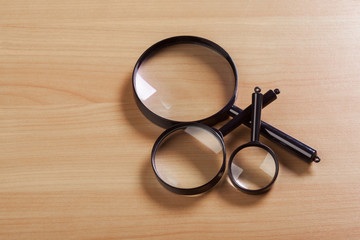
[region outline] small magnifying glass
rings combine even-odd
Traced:
[[[259,194],[268,191],[275,181],[278,175],[279,167],[278,159],[272,149],[260,142],[259,139],[261,123],[261,113],[263,97],[260,87],[256,87],[252,96],[252,105],[251,128],[251,141],[235,149],[229,160],[228,167],[228,174],[233,185],[238,189],[249,194]]]

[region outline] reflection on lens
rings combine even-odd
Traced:
[[[203,128],[195,126],[190,126],[178,129],[165,137],[160,144],[155,155],[155,167],[158,175],[163,181],[172,186],[178,188],[194,188],[204,185],[217,175],[223,163],[223,146],[220,138],[213,133]]]
[[[234,92],[235,86],[235,80],[233,71],[227,60],[222,56],[216,52],[204,46],[193,44],[178,44],[161,49],[140,65],[135,78],[135,87],[136,93],[146,107],[156,114],[167,119],[179,121],[196,121],[210,116],[221,110],[230,100]]]
[[[263,188],[270,184],[274,177],[276,173],[276,163],[272,155],[267,151],[260,147],[250,146],[244,148],[236,153],[231,164],[231,169],[232,175],[237,184],[241,187],[248,190],[258,190]]]

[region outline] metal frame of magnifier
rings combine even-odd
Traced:
[[[234,76],[235,80],[234,84],[234,91],[230,99],[226,105],[221,110],[209,117],[195,121],[211,126],[228,118],[229,116],[229,111],[234,105],[236,99],[236,95],[238,86],[238,76],[237,69],[234,62],[228,53],[221,47],[215,43],[209,40],[203,38],[192,36],[177,36],[175,37],[168,38],[156,43],[146,50],[140,57],[135,65],[133,72],[132,79],[133,89],[136,102],[138,107],[143,114],[151,121],[157,125],[166,129],[176,124],[185,122],[181,121],[177,121],[169,119],[164,118],[158,115],[153,112],[148,108],[143,103],[139,97],[136,92],[136,76],[141,64],[149,58],[154,54],[160,50],[167,47],[178,44],[195,44],[203,46],[211,49],[218,53],[225,58],[230,65],[232,69]]]
[[[229,101],[221,110],[209,117],[195,121],[196,122],[205,124],[211,126],[226,119],[231,115],[235,120],[243,110],[234,105],[238,86],[238,76],[237,69],[234,62],[230,56],[222,47],[211,41],[200,37],[192,36],[177,36],[165,39],[156,43],[146,50],[140,57],[136,63],[133,72],[132,81],[134,96],[138,107],[145,117],[157,125],[166,128],[174,126],[175,124],[186,123],[186,122],[172,120],[164,118],[156,114],[146,107],[137,94],[136,89],[136,75],[142,63],[147,59],[160,50],[169,46],[180,44],[195,44],[203,46],[213,50],[223,56],[229,63],[233,71],[235,81],[234,84],[234,91]],[[316,150],[267,123],[262,121],[261,124],[260,134],[275,143],[309,163],[314,162],[320,162],[320,158],[317,154]],[[250,128],[250,118],[243,122],[232,121],[233,126],[231,128],[236,127],[243,123]]]

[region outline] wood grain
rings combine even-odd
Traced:
[[[360,3],[356,1],[298,1],[292,0],[244,1],[98,1],[94,0],[50,1],[0,0],[0,239],[286,239],[360,239],[360,151],[358,146],[360,131]],[[267,195],[249,196],[236,191],[225,179],[209,193],[197,198],[189,198],[169,193],[157,183],[150,166],[149,156],[154,141],[163,130],[146,120],[138,110],[133,99],[131,85],[132,68],[142,52],[152,44],[164,38],[184,34],[201,36],[216,42],[227,50],[235,61],[239,71],[238,105],[245,108],[250,102],[250,93],[256,84],[265,89],[281,88],[280,98],[263,112],[263,119],[317,149],[322,159],[322,163],[308,165],[271,143],[264,141],[275,150],[281,162],[279,178],[274,187]],[[241,127],[226,138],[227,151],[231,153],[236,147],[248,140],[249,130]],[[198,105],[193,112],[202,110]]]

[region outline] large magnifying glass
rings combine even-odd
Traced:
[[[163,40],[149,48],[140,58],[135,67],[133,75],[133,84],[138,106],[145,116],[158,125],[167,128],[177,123],[197,121],[211,125],[228,117],[228,112],[234,103],[237,89],[237,71],[234,63],[230,56],[218,45],[205,39],[187,36],[182,36]]]

